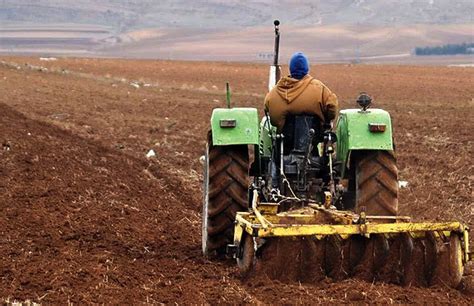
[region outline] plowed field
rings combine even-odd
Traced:
[[[224,81],[231,81],[234,105],[261,107],[268,76],[266,65],[225,63],[68,59],[46,62],[33,58],[3,58],[0,67],[0,214],[0,301],[27,300],[44,303],[175,303],[309,303],[373,302],[382,303],[436,303],[473,304],[473,267],[468,267],[463,285],[457,290],[439,286],[428,288],[411,287],[405,288],[383,283],[368,283],[355,278],[335,283],[328,279],[314,284],[286,283],[260,278],[251,282],[239,279],[233,260],[209,261],[201,256],[200,224],[202,167],[198,158],[204,153],[206,135],[212,108],[224,106]],[[324,65],[312,67],[312,75],[326,83],[339,97],[343,108],[354,107],[354,99],[361,90],[374,96],[376,105],[392,113],[401,179],[408,181],[408,187],[401,190],[400,208],[402,214],[412,216],[416,220],[461,220],[474,228],[473,182],[474,72],[471,68]],[[147,158],[146,153],[153,148],[156,157]]]

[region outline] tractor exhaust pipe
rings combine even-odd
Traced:
[[[270,67],[269,78],[269,92],[276,85],[279,80],[281,76],[281,69],[279,63],[279,56],[280,34],[280,29],[279,31],[280,21],[275,19],[274,24],[275,33],[274,48],[274,52],[273,63]]]
[[[273,64],[274,66],[278,66],[279,54],[279,49],[280,35],[279,28],[280,22],[279,20],[275,20],[274,23],[275,30],[275,34],[274,53],[274,57]]]

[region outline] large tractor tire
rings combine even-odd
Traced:
[[[225,253],[227,245],[233,243],[234,225],[236,213],[239,211],[248,211],[248,191],[249,177],[248,173],[249,161],[248,147],[245,145],[223,146],[213,146],[211,141],[208,141],[205,158],[204,171],[204,181],[203,192],[204,194],[202,216],[202,251],[205,256],[221,255]]]
[[[396,216],[398,213],[398,173],[395,156],[392,151],[372,151],[366,150],[353,152],[350,171],[349,186],[350,203],[346,203],[357,213],[365,212],[366,215],[377,216]],[[357,260],[349,262],[349,268],[350,274],[368,281],[374,281],[379,275],[384,275],[387,268],[388,261],[391,257],[390,243],[385,237],[378,235],[373,235],[369,238],[365,238],[355,245],[356,249],[349,250],[358,255]],[[392,252],[396,252],[394,246],[392,243]],[[348,240],[354,242],[355,237]]]
[[[396,163],[396,159],[393,151],[358,151],[355,157],[355,211],[358,213],[364,211],[367,215],[388,216],[396,216],[398,213],[398,171]]]

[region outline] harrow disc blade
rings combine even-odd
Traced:
[[[414,242],[412,237],[408,234],[401,234],[399,238],[400,244],[400,269],[401,275],[400,284],[405,286],[409,284],[409,280],[411,279],[414,272],[412,268],[413,257],[414,253]]]
[[[313,237],[304,237],[284,237],[267,239],[264,245],[258,251],[256,270],[256,274],[264,274],[270,278],[282,281],[287,281],[308,282],[308,283],[320,281],[326,277],[324,269],[325,257],[325,240],[319,240]]]
[[[359,278],[366,281],[371,282],[374,280],[378,272],[384,265],[388,257],[390,250],[390,246],[387,239],[384,235],[372,235],[371,238],[367,239],[366,240],[365,250],[359,263],[354,270],[354,275]]]
[[[428,236],[424,238],[419,238],[413,239],[408,234],[403,242],[404,248],[402,251],[402,259],[401,261],[403,274],[401,283],[405,286],[429,286],[434,263],[436,259],[437,250],[436,245],[430,237]]]
[[[424,260],[425,264],[424,271],[425,280],[426,285],[430,285],[432,281],[438,262],[439,247],[435,236],[433,232],[426,232],[426,236],[423,240],[425,250],[424,255]]]
[[[348,252],[347,247],[349,245],[349,241],[344,241],[334,235],[325,239],[325,261],[324,266],[327,276],[335,280],[341,280],[347,277],[349,273],[347,272],[350,270],[345,270],[344,261],[345,257],[348,256]]]
[[[240,252],[241,252],[240,256],[237,259],[237,266],[239,267],[240,273],[242,277],[247,277],[251,273],[254,268],[255,260],[255,243],[253,238],[249,235],[245,235],[242,244]]]
[[[345,267],[345,271],[349,271],[350,275],[356,274],[354,273],[355,269],[361,261],[365,253],[367,241],[367,239],[361,236],[352,236],[348,241],[347,255],[345,257],[345,262],[344,260]]]
[[[454,233],[451,233],[450,237],[445,241],[441,247],[438,255],[438,259],[432,283],[434,284],[445,285],[454,288],[458,287],[461,282],[464,270],[463,263],[463,253],[461,245],[461,241],[460,236]]]
[[[389,239],[388,238],[389,246],[389,251],[382,266],[377,271],[376,275],[376,279],[385,282],[399,284],[402,282],[403,268],[403,263],[409,260],[410,252],[411,251],[409,247],[407,248],[404,239],[403,235],[398,235]]]

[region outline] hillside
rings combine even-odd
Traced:
[[[290,1],[252,0],[248,1],[226,0],[163,0],[159,1],[145,0],[105,0],[101,1],[85,0],[21,0],[2,0],[0,4],[0,20],[5,23],[63,23],[92,24],[111,26],[118,32],[150,27],[229,28],[237,26],[256,26],[268,24],[272,19],[277,17],[287,24],[300,25],[362,24],[379,25],[402,25],[419,23],[430,24],[455,24],[472,22],[472,14],[465,14],[474,10],[474,2],[467,0],[435,0],[415,1],[409,0],[391,1],[369,0],[348,0],[320,1],[308,0]]]

